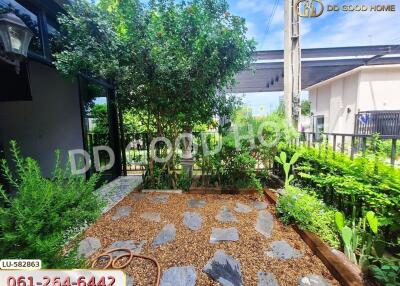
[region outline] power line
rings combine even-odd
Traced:
[[[280,1],[281,0],[275,0],[273,8],[271,12],[271,14],[268,20],[265,32],[263,36],[263,38],[261,44],[263,44],[265,40],[268,33],[269,33],[270,27],[272,23],[272,21],[276,12],[276,10]]]

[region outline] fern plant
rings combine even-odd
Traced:
[[[86,224],[94,221],[100,214],[103,203],[94,191],[99,177],[94,174],[88,181],[82,176],[72,176],[69,166],[61,167],[60,158],[60,153],[56,151],[56,165],[51,178],[46,178],[41,175],[41,170],[37,162],[29,157],[23,157],[15,141],[10,141],[11,152],[15,166],[14,173],[4,159],[1,163],[1,169],[7,180],[15,191],[15,195],[11,196],[0,188],[0,257],[22,259],[41,259],[44,267],[65,267],[65,265],[73,265],[73,261],[68,261],[60,254],[63,247],[73,233],[77,231]]]

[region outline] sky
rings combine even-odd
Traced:
[[[388,44],[399,45],[399,54],[400,52],[400,0],[322,0],[326,10],[319,18],[302,18],[300,23],[301,39],[300,37],[301,48],[316,48],[373,45],[381,45]],[[247,34],[248,38],[254,38],[257,43],[257,50],[270,50],[283,49],[284,23],[283,6],[285,0],[228,0],[231,13],[245,18],[248,30]],[[252,109],[254,115],[267,114],[279,105],[279,97],[283,94],[280,92],[263,93],[245,94],[243,102]],[[396,4],[396,12],[342,12],[326,12],[327,5],[359,5]],[[272,13],[276,1],[278,3],[274,13]],[[303,93],[303,98],[307,97],[306,93]]]

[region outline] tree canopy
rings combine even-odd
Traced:
[[[198,0],[184,1],[177,3],[171,0],[151,0],[147,6],[136,0],[119,1],[115,0],[100,0],[96,5],[83,0],[77,0],[66,7],[67,13],[59,17],[65,44],[63,51],[55,55],[57,69],[68,75],[74,75],[81,72],[108,79],[115,84],[120,105],[124,108],[139,110],[147,116],[149,125],[163,135],[192,129],[196,125],[210,122],[215,115],[229,114],[237,104],[238,100],[225,94],[224,89],[233,84],[234,74],[246,68],[250,64],[256,43],[246,38],[246,28],[244,19],[230,14],[226,0]]]

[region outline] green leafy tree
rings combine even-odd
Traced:
[[[256,43],[246,38],[245,19],[229,14],[226,0],[195,0],[177,3],[165,0],[150,1],[148,7],[144,7],[137,1],[100,0],[97,5],[90,4],[84,0],[77,0],[67,7],[68,15],[60,16],[60,22],[67,45],[64,51],[56,55],[56,68],[67,74],[75,74],[79,72],[89,72],[108,79],[116,83],[117,93],[121,108],[141,111],[146,119],[147,132],[155,129],[158,136],[174,138],[183,131],[190,132],[197,125],[212,123],[213,116],[230,114],[238,104],[238,100],[225,94],[224,90],[234,83],[234,75],[244,69],[251,63]],[[162,169],[169,169],[174,165],[173,161],[163,165]],[[150,162],[150,176],[152,176],[152,162]]]

